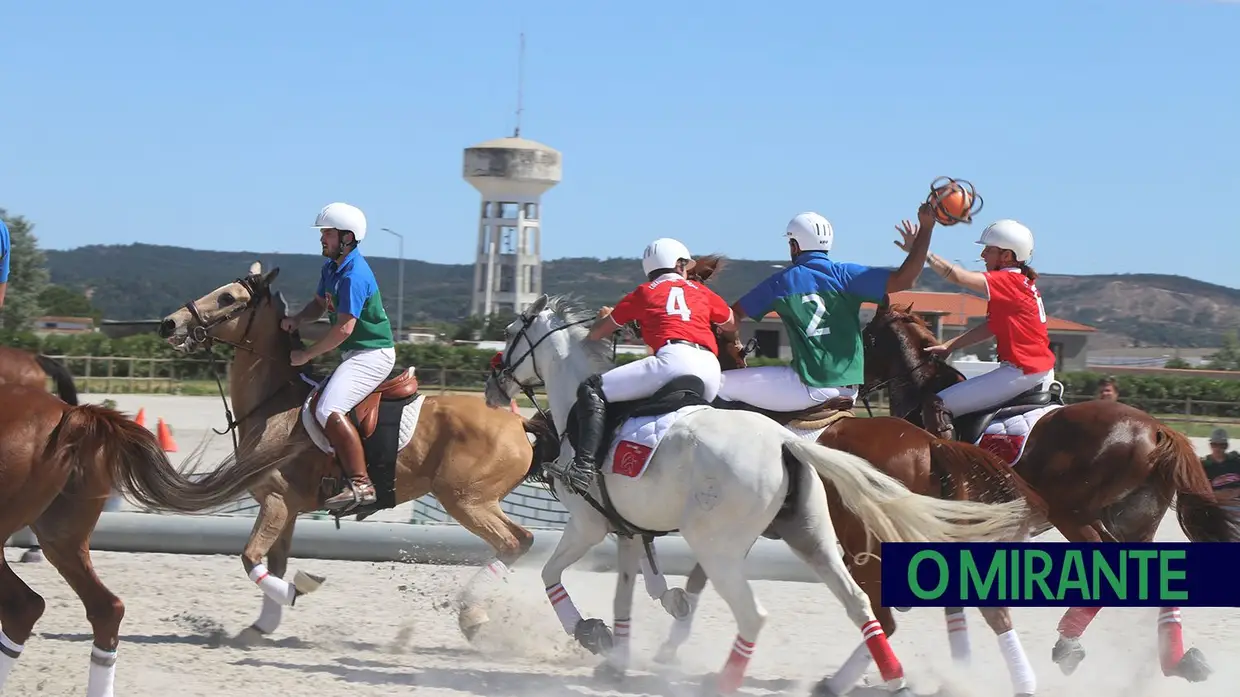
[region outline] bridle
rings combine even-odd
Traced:
[[[218,435],[231,434],[234,446],[234,454],[238,453],[239,447],[236,431],[238,425],[257,412],[282,392],[288,385],[295,384],[291,378],[239,419],[235,419],[223,390],[220,372],[217,367],[219,359],[211,348],[216,342],[249,352],[255,355],[279,363],[276,358],[255,350],[249,336],[256,317],[259,304],[271,298],[270,289],[255,283],[251,277],[238,278],[233,281],[247,291],[250,299],[244,303],[236,303],[210,320],[205,320],[194,299],[183,305],[197,323],[189,329],[183,345],[187,354],[194,354],[206,350],[212,375],[216,382],[224,408],[227,426],[223,431],[211,428]],[[248,310],[250,314],[239,344],[209,333],[215,328],[236,318]]]
[[[536,347],[557,332],[582,324],[594,321],[593,317],[566,323],[552,328],[536,341],[531,341],[526,333],[541,313],[530,316],[523,314],[519,316],[522,325],[509,342],[506,350],[498,356],[498,360],[493,360],[491,368],[491,377],[501,389],[504,381],[511,382],[517,385],[546,421],[558,441],[563,442],[563,435],[557,432],[552,418],[542,407],[535,396],[534,387],[545,387],[545,380],[539,370],[535,354]],[[528,357],[531,362],[532,368],[537,379],[537,383],[525,383],[515,377],[514,372]],[[514,363],[510,358],[511,351],[522,338],[529,347],[520,357]],[[615,349],[615,342],[613,338],[613,353]]]
[[[921,370],[936,364],[947,365],[939,355],[930,354],[909,368],[899,371],[887,378],[871,383],[866,383],[861,386],[858,397],[865,405],[869,416],[874,416],[868,397],[874,392],[886,388],[910,386],[919,390],[922,384],[916,378],[916,374]],[[888,329],[895,335],[894,323],[901,317],[892,315],[882,319],[877,326],[867,326],[862,333],[863,351],[870,353],[877,350],[877,341],[873,329]],[[900,418],[906,419],[919,408],[915,406]]]

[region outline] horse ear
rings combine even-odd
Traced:
[[[890,308],[890,294],[884,294],[881,299],[877,305],[878,309],[882,312],[887,312]]]
[[[534,302],[530,304],[522,314],[526,317],[533,317],[539,314],[546,308],[549,298],[545,293],[539,296]]]
[[[259,261],[255,261],[250,265],[249,270],[249,275],[256,276],[262,273],[261,263]]]
[[[280,267],[275,267],[263,277],[262,283],[266,286],[270,286],[274,281],[277,277],[280,271]],[[257,261],[255,266],[258,266]]]

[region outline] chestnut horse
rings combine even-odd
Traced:
[[[32,529],[42,547],[46,560],[56,568],[84,605],[93,633],[87,689],[87,695],[112,695],[120,624],[125,610],[122,601],[105,587],[91,566],[89,541],[108,496],[116,489],[125,491],[133,500],[152,509],[194,514],[223,506],[268,476],[271,469],[302,455],[293,448],[241,455],[197,479],[191,479],[172,465],[152,432],[114,410],[96,405],[72,406],[48,392],[44,386],[0,384],[0,479],[5,483],[0,495],[0,540],[27,526]],[[0,690],[45,609],[45,599],[26,585],[0,556]]]
[[[230,430],[236,428],[243,442],[261,450],[291,442],[310,445],[302,461],[289,463],[249,490],[260,506],[252,532],[241,558],[246,574],[264,591],[259,620],[242,633],[249,636],[269,634],[278,629],[284,607],[319,587],[324,578],[299,571],[291,584],[284,580],[297,515],[319,510],[344,482],[343,471],[307,407],[317,396],[309,369],[291,366],[290,351],[302,347],[300,336],[279,329],[288,309],[281,295],[270,288],[280,269],[263,274],[256,262],[249,275],[215,289],[164,318],[158,333],[177,351],[188,354],[207,349],[216,342],[232,346],[230,396],[237,416],[226,410]],[[555,459],[558,443],[545,423],[489,406],[476,396],[420,394],[411,367],[386,382],[350,414],[363,438],[369,469],[380,499],[370,507],[332,514],[365,516],[432,493],[451,517],[494,548],[496,556],[463,587],[457,622],[468,639],[487,621],[483,597],[533,545],[533,534],[507,517],[499,502],[525,480],[542,477],[540,463]],[[366,622],[364,615],[340,617],[343,623]]]
[[[71,374],[64,365],[45,355],[28,352],[14,347],[0,346],[0,384],[25,385],[45,389],[48,377],[53,381],[58,396],[69,405],[76,406],[78,402],[78,394]]]
[[[1071,542],[1151,542],[1159,524],[1174,499],[1179,525],[1190,541],[1240,542],[1240,516],[1219,504],[1189,439],[1141,410],[1119,402],[1094,400],[1065,406],[1043,394],[1028,393],[981,413],[955,415],[956,431],[969,440],[977,439],[993,412],[1012,404],[1005,412],[1017,418],[1024,412],[1035,418],[1021,451],[1010,455],[1013,471],[1040,495],[1047,507],[1047,520]],[[890,413],[922,427],[922,407],[932,395],[966,378],[941,357],[925,353],[926,347],[940,343],[926,323],[907,306],[893,306],[884,301],[865,328],[867,384],[879,380],[888,389]],[[1161,608],[1158,627],[1160,662],[1164,674],[1196,682],[1207,678],[1211,670],[1198,648],[1184,652],[1179,608]],[[1065,674],[1071,674],[1085,657],[1079,638],[1100,608],[1070,608],[1059,624],[1060,637],[1051,656]]]
[[[819,444],[859,455],[918,495],[993,503],[1025,496],[1035,511],[1040,511],[1041,501],[1000,458],[974,445],[943,440],[905,420],[890,416],[852,418],[851,405],[835,404],[817,411],[821,414],[837,410],[836,419],[816,419],[828,422],[815,439]],[[831,518],[838,532],[851,575],[865,591],[885,632],[890,636],[897,630],[891,609],[881,604],[881,558],[876,557],[858,565],[856,556],[867,549],[866,532],[825,480]],[[1033,694],[1034,675],[1017,639],[1007,607],[980,608],[980,612],[999,639],[1017,694]],[[818,695],[846,693],[861,677],[871,662],[862,643],[834,677],[819,683],[815,691]],[[945,612],[953,658],[962,665],[970,659],[963,608],[947,608]],[[688,638],[692,616],[691,611],[674,623],[672,632],[655,657],[658,662],[673,662],[678,647]],[[723,257],[709,254],[696,259],[688,274],[691,279],[706,283],[722,269]],[[716,332],[721,367],[724,371],[745,367],[745,350],[738,344],[726,343]],[[690,608],[695,606],[708,578],[700,566],[694,566],[686,582]],[[799,420],[814,421],[814,413],[770,413],[739,404],[719,405],[760,411],[781,423],[792,426]]]

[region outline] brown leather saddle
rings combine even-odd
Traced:
[[[361,439],[365,440],[374,434],[376,426],[380,401],[386,399],[402,399],[416,394],[419,388],[419,384],[415,375],[415,368],[411,365],[402,373],[383,382],[349,412]],[[326,385],[326,380],[320,387],[307,407],[312,411],[316,409],[323,390]]]

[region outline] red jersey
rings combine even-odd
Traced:
[[[717,346],[712,324],[726,322],[732,315],[731,309],[718,294],[701,284],[676,275],[663,277],[641,285],[624,297],[613,309],[611,316],[620,325],[636,320],[640,323],[643,341],[653,351],[657,351],[673,338],[700,344],[718,356]]]
[[[987,313],[988,326],[996,339],[998,359],[1014,364],[1026,374],[1043,372],[1055,368],[1055,357],[1049,346],[1046,311],[1036,285],[1016,268],[984,272],[990,296]]]

